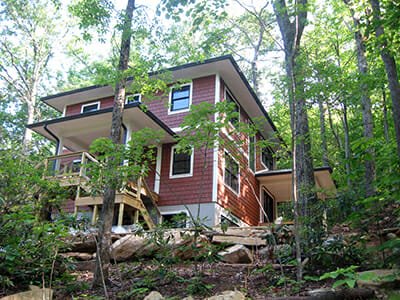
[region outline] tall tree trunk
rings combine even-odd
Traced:
[[[293,182],[292,195],[295,213],[295,221],[296,255],[298,266],[297,275],[299,281],[302,277],[300,235],[302,233],[303,243],[307,244],[308,240],[304,234],[313,232],[313,226],[309,226],[305,229],[303,225],[310,225],[306,219],[312,215],[309,213],[310,205],[314,203],[316,199],[316,195],[314,190],[315,184],[311,153],[311,147],[308,122],[306,103],[304,96],[304,82],[301,71],[301,66],[298,59],[300,48],[300,42],[307,18],[307,0],[302,0],[296,3],[296,12],[292,21],[289,16],[285,0],[274,0],[273,6],[284,44],[286,73],[289,85],[289,94],[291,118],[293,159],[292,178]]]
[[[344,133],[344,141],[345,161],[345,166],[347,181],[347,185],[349,190],[353,189],[352,188],[352,183],[350,175],[351,175],[351,169],[350,165],[351,153],[350,140],[349,131],[347,107],[346,101],[342,102],[342,110],[343,114],[342,121]]]
[[[389,133],[389,128],[387,112],[386,95],[385,87],[382,87],[382,95],[383,113],[383,120],[384,134],[386,143],[388,143],[390,142]]]
[[[381,57],[384,63],[391,97],[392,101],[392,107],[394,124],[396,136],[397,149],[399,160],[400,158],[400,86],[399,79],[397,71],[396,62],[392,54],[390,53],[384,33],[384,28],[381,21],[381,17],[380,4],[379,0],[370,0],[373,12],[373,18],[375,25],[375,33],[380,47],[380,51]]]
[[[123,73],[128,69],[129,56],[130,52],[132,17],[135,6],[135,0],[128,0],[124,18],[123,29],[121,41],[120,55],[118,69],[119,77],[120,79],[115,88],[115,92],[112,116],[112,120],[110,137],[113,143],[120,143],[121,141],[122,121],[125,98],[125,92],[127,80]],[[102,284],[103,280],[108,282],[111,251],[111,233],[113,217],[116,191],[112,186],[106,186],[104,193],[103,202],[99,220],[97,256],[96,263],[93,285],[98,286]],[[110,163],[111,167],[114,163]]]
[[[368,75],[368,65],[365,53],[365,46],[360,29],[360,21],[356,16],[354,10],[350,8],[353,20],[355,32],[354,34],[355,38],[356,46],[358,69],[361,79],[360,85],[363,128],[363,134],[367,143],[371,142],[373,138],[373,121],[371,100],[369,96],[368,85],[365,81],[365,79]],[[375,177],[374,148],[368,145],[366,151],[366,155],[364,163],[365,167],[365,196],[370,198],[374,193],[374,189],[373,182]],[[349,4],[349,0],[345,0],[345,4]]]
[[[329,104],[327,104],[327,108],[328,116],[329,126],[331,130],[336,142],[339,149],[341,151],[343,147],[342,144],[341,140],[339,136],[339,134],[335,129],[335,127],[333,123],[332,113],[330,108]]]
[[[320,126],[321,147],[322,149],[322,162],[324,166],[329,166],[328,154],[327,143],[326,135],[325,116],[325,110],[324,105],[322,99],[318,99],[319,110]]]
[[[35,116],[35,103],[31,101],[26,101],[27,109],[27,124],[31,124],[34,122]],[[24,152],[27,152],[29,148],[29,146],[32,140],[32,130],[31,130],[26,127],[25,128],[24,136],[23,140],[23,144]]]

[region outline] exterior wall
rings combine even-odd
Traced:
[[[82,105],[100,101],[100,109],[103,109],[114,106],[113,105],[114,97],[112,96],[113,97],[103,98],[105,99],[92,100],[88,102],[84,102],[67,106],[65,112],[65,116],[67,116],[79,114],[81,113],[81,109]]]
[[[169,214],[176,214],[182,212],[188,213],[188,209],[194,218],[196,218],[199,211],[199,218],[204,221],[205,225],[210,226],[214,226],[220,222],[216,217],[215,213],[218,208],[216,203],[200,203],[200,208],[198,204],[181,205],[161,206],[159,208],[162,215]],[[190,219],[189,215],[188,216]]]
[[[203,168],[204,158],[203,160],[204,152],[195,149],[194,152],[193,171],[193,175],[189,177],[175,178],[170,178],[171,148],[174,144],[164,144],[162,151],[161,176],[160,181],[160,190],[159,194],[160,198],[159,205],[160,207],[169,205],[193,204],[211,202],[212,198],[212,174],[213,150],[207,150],[206,168]]]
[[[188,114],[188,112],[179,112],[171,114],[168,114],[169,95],[165,95],[161,97],[161,101],[159,100],[155,100],[147,103],[144,98],[144,103],[148,106],[149,110],[168,126],[171,128],[176,128],[180,126],[183,120],[184,116]],[[215,75],[205,76],[207,77],[197,78],[192,80],[192,105],[196,105],[205,102],[214,103],[215,99]]]

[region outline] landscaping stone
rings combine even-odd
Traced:
[[[163,300],[165,299],[160,293],[156,291],[152,291],[151,293],[144,298],[144,300]]]
[[[142,237],[134,235],[126,235],[112,244],[111,248],[112,254],[111,252],[111,257],[117,261],[123,261],[129,259],[133,257],[139,257],[146,256],[153,252],[156,248],[155,244],[151,243],[146,239]]]
[[[93,254],[89,253],[79,252],[67,252],[60,255],[66,258],[71,258],[75,259],[79,261],[87,261],[92,259],[93,258]]]
[[[222,294],[213,296],[205,299],[206,300],[245,300],[245,295],[238,291],[224,291]]]
[[[253,261],[253,257],[251,251],[244,246],[242,245],[234,245],[224,250],[219,252],[218,255],[221,256],[222,261],[233,264],[242,263],[252,263]]]
[[[53,290],[48,288],[43,289],[36,286],[30,286],[30,291],[22,292],[1,298],[1,300],[51,300],[53,297]]]

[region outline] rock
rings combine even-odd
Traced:
[[[395,286],[400,284],[400,279],[399,270],[389,269],[374,269],[376,270],[371,270],[357,273],[360,279],[357,280],[357,284],[359,287],[374,288],[381,288],[389,286]]]
[[[70,243],[70,251],[73,252],[80,252],[91,253],[96,252],[96,248],[95,235],[93,234],[81,234],[83,235],[78,235],[73,237]]]
[[[95,265],[96,261],[94,260],[91,260],[87,261],[78,261],[72,264],[75,266],[75,270],[78,271],[88,271],[93,272],[95,268]]]
[[[183,300],[193,300],[195,299],[191,296],[189,296],[182,299]]]
[[[335,296],[335,290],[333,289],[325,288],[322,288],[313,290],[307,292],[308,295],[312,297],[324,299],[327,298],[331,298]]]
[[[156,291],[152,291],[151,293],[144,298],[144,300],[163,300],[165,299],[160,293]]]
[[[111,249],[111,257],[117,261],[123,261],[133,257],[140,257],[150,255],[150,253],[154,252],[156,248],[155,244],[150,242],[146,239],[142,237],[134,235],[126,235],[112,244]]]
[[[213,296],[205,299],[206,300],[245,300],[245,295],[238,291],[224,291],[222,294]]]
[[[93,257],[94,256],[90,253],[76,252],[68,252],[66,253],[62,253],[61,256],[67,258],[71,258],[75,259],[79,261],[87,261],[92,259]]]
[[[1,300],[28,300],[26,299],[35,300],[51,300],[53,297],[53,290],[48,288],[42,289],[36,286],[30,286],[30,291],[22,292],[8,296],[1,298]]]
[[[238,244],[250,246],[265,246],[266,244],[266,240],[259,237],[244,237],[240,236],[220,235],[214,235],[212,239],[213,244],[214,243],[221,243]]]
[[[392,240],[397,238],[397,235],[394,233],[391,232],[386,234],[386,239],[388,240]]]
[[[242,245],[234,245],[224,250],[219,252],[218,255],[221,256],[222,261],[229,263],[235,264],[238,263],[252,263],[253,259],[252,254],[249,249]]]

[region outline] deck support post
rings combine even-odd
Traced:
[[[139,222],[139,211],[137,208],[134,212],[134,224],[140,223]]]
[[[94,205],[94,208],[92,218],[92,225],[94,226],[96,224],[98,212],[98,205]]]
[[[118,224],[118,226],[122,226],[123,222],[124,205],[124,203],[120,203],[119,206]]]

